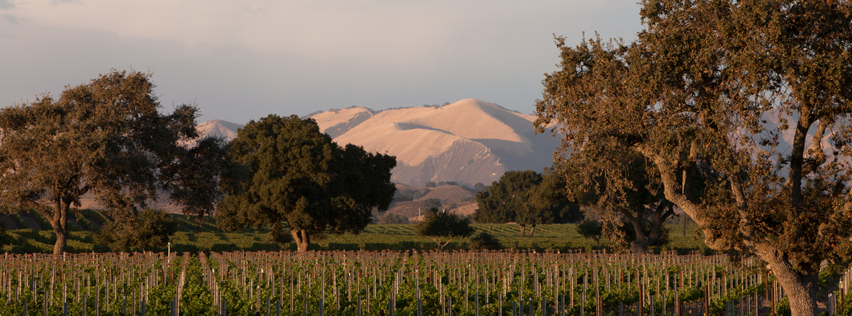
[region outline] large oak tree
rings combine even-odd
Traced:
[[[563,159],[581,160],[588,153],[615,153],[633,150],[640,152],[658,171],[665,198],[685,211],[704,230],[706,243],[712,248],[754,255],[766,262],[788,295],[793,315],[816,315],[818,272],[823,261],[836,266],[848,263],[852,230],[852,199],[849,194],[852,129],[849,122],[852,105],[852,3],[844,1],[817,1],[645,0],[640,15],[645,26],[633,43],[586,41],[573,48],[558,37],[557,44],[561,52],[560,70],[545,76],[543,99],[537,101],[538,127],[541,132],[550,127],[563,137]],[[624,183],[624,176],[612,171],[605,180],[612,184]]]
[[[615,151],[594,151],[590,149],[571,160],[562,162],[560,169],[567,182],[567,186],[579,204],[602,219],[605,235],[619,246],[625,246],[634,254],[644,254],[650,246],[667,243],[667,231],[665,227],[665,221],[675,215],[672,203],[665,199],[663,189],[659,179],[659,174],[651,163],[635,150]]]
[[[578,206],[571,201],[566,194],[564,181],[557,175],[548,171],[543,175],[531,170],[525,171],[509,171],[505,173],[486,190],[478,192],[476,196],[478,207],[477,211],[473,214],[474,221],[481,223],[499,223],[516,222],[520,227],[522,237],[526,237],[525,230],[526,226],[531,226],[530,237],[534,235],[536,225],[579,220],[582,216]]]
[[[108,209],[128,212],[116,212],[118,224],[129,223],[126,219],[145,207],[147,201],[156,199],[159,192],[185,185],[184,179],[170,170],[180,169],[190,148],[184,145],[199,140],[195,120],[198,111],[194,106],[184,105],[176,107],[173,113],[166,115],[159,113],[160,106],[148,73],[111,71],[85,84],[66,88],[57,99],[46,94],[29,103],[0,109],[0,201],[5,212],[16,212],[26,209],[34,209],[46,217],[56,233],[55,254],[62,253],[66,248],[68,210],[71,205],[79,205],[83,194],[91,194]],[[209,193],[190,189],[182,196],[173,196],[173,202],[181,204],[193,194],[205,194]]]
[[[338,234],[346,232],[358,233],[370,223],[373,208],[385,211],[391,202],[396,188],[390,180],[391,170],[397,164],[394,156],[368,153],[361,147],[350,144],[341,147],[334,143],[329,135],[322,133],[313,119],[301,119],[297,116],[283,117],[270,115],[257,121],[251,121],[238,131],[238,135],[229,145],[229,152],[233,161],[246,167],[247,177],[242,180],[233,178],[222,182],[228,194],[217,207],[216,216],[220,227],[230,230],[234,230],[250,226],[255,227],[272,226],[273,231],[281,232],[281,221],[286,222],[295,241],[299,251],[307,251],[312,238],[322,237],[326,231]],[[235,172],[232,177],[240,175]]]

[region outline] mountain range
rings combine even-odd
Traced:
[[[400,108],[375,111],[365,107],[355,107],[319,112],[308,116],[317,122],[322,132],[329,134],[340,145],[351,143],[364,147],[366,151],[384,153],[396,156],[398,164],[392,171],[392,182],[420,186],[427,182],[454,182],[470,185],[477,183],[489,184],[499,179],[504,172],[512,170],[530,170],[541,171],[552,164],[553,154],[560,141],[548,134],[536,134],[533,125],[536,117],[508,110],[498,105],[473,99],[465,99],[448,105]],[[219,120],[212,120],[200,124],[199,129],[202,133],[231,139],[236,136],[236,129],[243,125]]]

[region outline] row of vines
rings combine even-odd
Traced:
[[[82,254],[61,256],[38,254],[4,256],[0,261],[0,315],[395,315],[701,315],[705,314],[746,315],[787,314],[788,310],[783,292],[769,272],[762,269],[759,261],[748,259],[733,265],[724,256],[678,255],[670,254],[640,257],[612,254],[509,252],[383,252],[237,252],[189,254],[137,253]],[[844,303],[835,298],[827,304],[830,314],[844,311]],[[850,283],[844,278],[840,286],[845,289]]]

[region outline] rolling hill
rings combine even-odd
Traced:
[[[555,148],[559,145],[559,140],[547,135],[537,135],[533,127],[535,116],[522,114],[508,110],[498,105],[473,99],[466,99],[444,106],[403,108],[375,111],[361,107],[326,111],[309,116],[317,121],[322,131],[328,133],[340,144],[350,143],[362,146],[368,151],[386,153],[396,156],[399,164],[393,171],[392,181],[417,186],[427,182],[452,181],[472,185],[476,183],[488,184],[499,179],[504,172],[512,170],[540,170],[551,165]]]

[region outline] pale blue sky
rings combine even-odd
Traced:
[[[279,1],[163,0],[129,1],[103,0],[0,0],[0,107],[24,102],[43,92],[60,93],[65,85],[83,83],[110,69],[151,71],[165,110],[170,111],[173,104],[196,102],[203,112],[200,121],[219,119],[241,123],[273,113],[281,115],[298,114],[356,105],[380,109],[452,102],[465,98],[476,98],[525,113],[532,113],[535,99],[541,96],[543,74],[554,70],[559,57],[553,41],[553,34],[565,36],[570,44],[578,44],[584,31],[588,37],[633,39],[641,27],[636,0],[572,1],[568,0],[516,1],[493,0],[471,1],[410,1],[406,0],[370,1]]]

